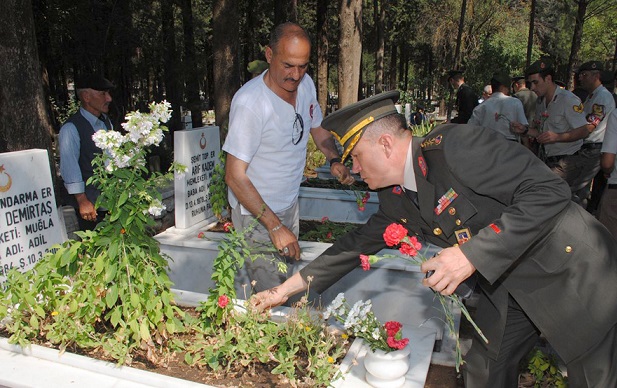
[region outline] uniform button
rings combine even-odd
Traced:
[[[462,224],[462,221],[459,219],[456,219],[455,223],[458,227],[459,226]]]
[[[456,209],[454,207],[450,207],[448,210],[448,213],[452,216],[454,216],[456,213]]]
[[[570,246],[566,246],[565,248],[565,252],[567,253],[571,253],[572,251],[572,247]]]
[[[440,235],[442,234],[442,230],[439,228],[435,228],[433,231],[434,235]]]

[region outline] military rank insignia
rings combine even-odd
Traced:
[[[579,113],[583,112],[584,108],[583,109],[583,105],[582,103],[578,105],[574,105],[573,108],[573,110],[578,113]]]
[[[458,196],[458,194],[451,188],[440,198],[439,198],[437,207],[434,210],[434,211],[436,215],[440,215],[446,207],[450,205]]]
[[[461,245],[468,241],[471,237],[471,233],[469,229],[470,228],[462,228],[464,229],[457,230],[454,232],[457,240],[458,245]]]
[[[438,145],[442,142],[443,138],[443,135],[440,134],[435,137],[429,138],[424,140],[421,144],[421,148],[425,148]]]
[[[399,195],[401,195],[402,191],[402,190],[401,186],[394,186],[392,190],[392,193]]]
[[[425,178],[427,175],[427,167],[425,159],[421,156],[419,157],[418,158],[418,164],[423,175]]]

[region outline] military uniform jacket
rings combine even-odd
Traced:
[[[399,187],[389,187],[379,191],[380,208],[365,225],[341,238],[312,263],[300,271],[303,277],[312,276],[311,289],[321,292],[360,264],[359,254],[373,254],[386,247],[383,238],[384,229],[393,222],[404,224],[410,232],[444,248],[457,244],[458,232],[467,229],[472,237],[461,246],[461,250],[477,269],[481,295],[475,320],[489,340],[488,351],[493,358],[498,354],[505,326],[509,294],[519,303],[531,320],[546,337],[565,362],[571,361],[598,342],[617,321],[617,244],[608,231],[582,208],[570,201],[569,186],[523,146],[510,142],[490,129],[466,125],[444,125],[437,128],[425,139],[413,138],[413,161],[417,185],[419,207],[415,206]],[[444,206],[444,197],[454,197],[454,199]]]

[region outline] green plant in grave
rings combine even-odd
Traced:
[[[224,213],[230,214],[230,208],[228,200],[228,195],[227,186],[225,182],[225,173],[226,153],[222,150],[219,155],[219,163],[214,167],[212,178],[208,189],[210,194],[210,203],[212,207],[213,214],[221,221]]]
[[[538,348],[534,348],[530,353],[528,357],[528,362],[527,369],[533,380],[534,386],[536,388],[552,387],[561,388],[567,387],[567,378],[563,376],[563,375],[557,364],[555,356],[546,354]]]
[[[135,112],[127,114],[127,122],[123,126],[127,132],[125,136],[115,131],[99,131],[94,137],[95,142],[104,152],[94,159],[94,175],[89,181],[102,190],[96,205],[109,210],[104,219],[93,231],[77,232],[82,241],[69,241],[53,247],[53,252],[47,255],[30,271],[23,274],[15,270],[8,273],[6,287],[0,294],[0,320],[11,336],[10,342],[26,345],[35,337],[43,338],[63,350],[68,347],[101,348],[120,363],[131,362],[131,351],[138,348],[146,350],[148,358],[154,363],[167,354],[172,346],[169,336],[184,329],[183,312],[174,305],[170,289],[171,283],[166,273],[167,259],[161,253],[157,242],[147,230],[155,223],[150,215],[159,215],[164,208],[155,183],[160,174],[148,177],[145,165],[146,147],[160,143],[166,128],[159,123],[168,121],[171,113],[169,104],[164,102],[159,104],[150,104],[150,114]],[[173,165],[170,170],[185,172],[185,166]]]

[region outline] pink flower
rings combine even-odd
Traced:
[[[386,330],[388,337],[392,337],[396,335],[402,327],[401,323],[397,321],[389,321],[384,324],[384,327]]]
[[[325,217],[322,217],[321,222],[324,223],[330,220],[329,219],[327,216],[323,216]]]
[[[358,210],[361,211],[365,211],[365,206],[363,205],[359,206],[358,205]]]
[[[387,343],[391,348],[399,350],[404,348],[408,345],[409,341],[408,337],[400,340],[398,340],[393,337],[388,337],[387,339]]]
[[[202,231],[200,232],[199,232],[197,237],[199,238],[203,238],[205,237],[205,233]]]
[[[369,256],[362,254],[361,253],[360,257],[362,268],[365,272],[366,271],[370,270],[370,265]]]
[[[412,246],[404,242],[402,244],[401,242],[401,247],[399,248],[399,252],[405,255],[414,256],[418,255],[418,251]]]
[[[230,301],[228,296],[226,295],[220,295],[218,299],[218,305],[220,308],[224,308],[228,305],[229,301]]]
[[[408,232],[406,228],[401,225],[396,223],[391,223],[386,229],[383,235],[385,243],[389,246],[396,246],[407,236]]]
[[[230,232],[233,227],[233,223],[231,222],[225,222],[223,226],[223,230],[226,232]]]
[[[326,236],[327,239],[331,239],[332,237],[332,232],[328,232]]]

